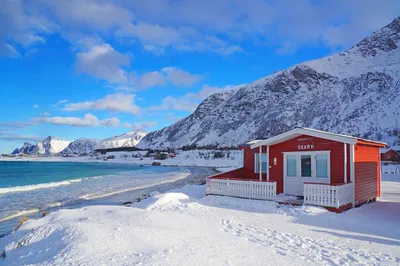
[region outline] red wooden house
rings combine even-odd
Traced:
[[[297,128],[265,140],[254,140],[241,147],[244,153],[243,168],[238,169],[211,177],[207,180],[207,193],[212,194],[233,196],[258,199],[276,199],[276,195],[281,193],[297,196],[307,204],[323,206],[335,211],[341,211],[374,200],[380,196],[380,148],[385,147],[385,143],[361,139],[356,137],[337,134],[306,128]]]
[[[394,162],[400,161],[400,153],[392,148],[388,148],[390,149],[381,149],[381,161]]]

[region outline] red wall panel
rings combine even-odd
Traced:
[[[283,156],[283,152],[299,151],[298,145],[314,145],[314,149],[307,149],[310,151],[326,151],[330,150],[330,160],[331,166],[330,168],[331,184],[340,184],[344,183],[344,144],[339,142],[309,136],[303,135],[272,146],[270,146],[270,156],[269,158],[271,167],[270,170],[270,180],[277,180],[278,193],[283,193],[283,177],[284,171]],[[273,160],[276,156],[277,160],[277,165],[273,165]]]
[[[357,144],[355,147],[355,195],[356,205],[360,205],[370,200],[380,196],[380,156],[379,147],[370,146]]]
[[[259,152],[259,148],[251,149],[250,150],[250,146],[242,146],[241,149],[242,147],[244,153],[243,172],[243,178],[246,179],[259,179],[259,173],[255,173],[255,169],[254,168],[255,164],[254,160],[255,156],[254,154]],[[266,147],[263,147],[262,152],[266,154]],[[262,180],[266,180],[266,174],[263,174]]]
[[[313,145],[314,149],[307,149],[301,151],[325,151],[330,150],[331,164],[331,184],[340,184],[344,183],[344,144],[339,142],[303,135],[269,147],[269,152],[270,180],[277,181],[277,193],[283,193],[283,152],[299,151],[299,145]],[[244,154],[244,168],[243,170],[244,178],[249,179],[259,179],[259,174],[254,172],[254,154],[259,152],[259,148],[252,149],[248,146],[243,146]],[[350,179],[350,169],[348,165],[348,182]],[[275,157],[277,158],[277,165],[272,164]],[[266,180],[266,174],[263,174],[262,180]],[[266,152],[266,147],[263,147],[263,152]],[[348,146],[348,163],[349,161],[349,148]]]

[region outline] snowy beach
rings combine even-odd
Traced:
[[[42,211],[53,211],[63,208],[78,208],[83,206],[104,204],[111,205],[119,205],[146,197],[151,191],[156,190],[164,191],[187,184],[198,184],[205,183],[205,177],[214,173],[214,169],[207,167],[198,167],[194,168],[182,167],[163,167],[141,166],[133,164],[68,162],[34,162],[16,161],[14,162],[0,162],[1,179],[0,188],[0,236],[9,232],[16,226],[22,217],[36,218],[41,216]]]
[[[91,265],[101,264],[128,265],[292,265],[398,265],[400,261],[400,175],[386,174],[383,178],[382,186],[383,194],[379,202],[364,205],[340,214],[329,212],[322,208],[310,206],[292,206],[280,205],[272,201],[263,201],[214,196],[205,196],[205,185],[188,185],[163,193],[153,192],[149,198],[136,203],[129,207],[119,206],[90,206],[77,209],[67,209],[54,212],[43,218],[26,222],[18,231],[0,239],[0,250],[5,250],[6,259],[0,260],[0,264],[9,265],[31,264],[35,265],[63,265],[68,264]]]

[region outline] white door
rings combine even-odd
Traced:
[[[330,183],[330,151],[311,151],[309,152],[290,152],[284,153],[284,194],[291,195],[302,196],[303,194],[305,182],[318,183]]]

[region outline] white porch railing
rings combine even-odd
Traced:
[[[276,196],[276,182],[244,181],[246,180],[234,180],[216,179],[209,178],[207,181],[207,194],[219,195],[237,197],[244,198],[257,199],[270,200],[274,200]]]
[[[344,184],[339,186],[331,186],[327,184],[304,184],[304,204],[316,205],[320,206],[329,207],[340,208],[338,207],[352,203],[353,197],[353,183]]]

